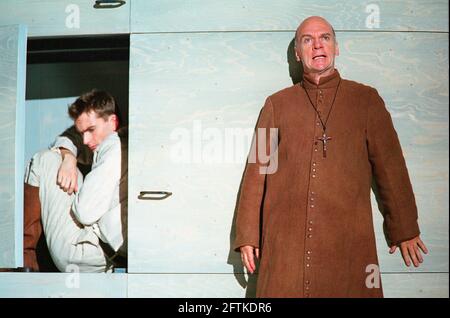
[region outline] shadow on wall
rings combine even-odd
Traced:
[[[294,85],[300,82],[301,82],[303,75],[303,67],[301,62],[297,62],[295,55],[295,38],[293,38],[289,44],[288,46],[287,53],[287,60],[289,67],[289,75],[291,78],[292,82]]]
[[[243,266],[239,252],[232,250],[236,235],[236,221],[239,199],[245,170],[244,169],[236,198],[236,202],[233,217],[230,233],[230,246],[227,263],[233,266],[233,272],[236,279],[240,286],[246,289],[246,298],[252,298],[256,297],[256,292],[257,274],[248,274],[248,281],[243,274],[246,271]],[[290,77],[294,85],[300,82],[303,76],[303,68],[301,63],[296,61],[294,45],[295,47],[295,38],[290,41],[287,50],[287,60],[289,68],[288,71]],[[257,262],[257,273],[259,269],[259,262]],[[263,257],[263,251],[261,250],[260,256]],[[263,226],[260,223],[260,228]],[[256,123],[255,128],[256,130]]]
[[[233,273],[237,281],[241,287],[246,289],[245,298],[256,298],[256,291],[257,273],[259,269],[259,260],[256,264],[256,270],[255,274],[248,274],[248,278],[247,281],[243,273],[246,271],[241,260],[240,252],[233,250],[233,247],[236,236],[236,220],[239,201],[243,179],[245,172],[244,168],[238,192],[236,196],[236,202],[232,222],[230,233],[230,242],[228,258],[227,263],[233,266]]]

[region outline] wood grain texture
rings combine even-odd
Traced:
[[[15,24],[20,23],[28,26],[30,37],[68,35],[101,34],[129,33],[130,1],[118,8],[110,9],[97,9],[93,8],[95,1],[77,0],[47,0],[43,1],[37,0],[4,0],[0,2],[0,25]]]
[[[0,229],[1,236],[0,245],[0,268],[21,266],[23,261],[22,248],[22,240],[23,232],[22,228],[23,192],[24,121],[26,46],[26,29],[22,26],[12,26],[8,27],[0,27],[0,142],[2,149],[0,156]]]
[[[430,249],[430,253],[425,259],[424,266],[418,270],[448,272],[448,213],[449,209],[448,198],[448,144],[449,111],[448,104],[448,36],[443,34],[421,34],[403,33],[367,35],[344,34],[340,35],[340,47],[343,51],[338,59],[338,66],[343,76],[377,88],[392,116],[405,156],[419,211],[419,223],[424,241]],[[376,201],[372,199],[381,271],[418,271],[413,268],[407,269],[398,255],[388,255],[386,243],[382,234],[382,218],[377,208]]]
[[[242,272],[238,255],[230,250],[235,204],[248,148],[243,133],[252,129],[266,96],[291,84],[287,53],[292,34],[288,32],[262,33],[169,34],[152,34],[132,35],[130,67],[130,105],[129,212],[129,268],[130,272],[167,273],[219,273]],[[422,236],[431,251],[422,267],[410,271],[448,272],[448,70],[448,38],[445,34],[383,33],[367,33],[357,34],[340,32],[338,36],[341,50],[338,65],[343,77],[375,86],[385,100],[394,120],[403,147],[417,199]],[[375,202],[374,203],[375,224],[382,272],[407,271],[399,255],[388,255]],[[137,199],[138,192],[144,190],[159,190],[172,191],[174,196],[162,201],[142,201]],[[174,150],[181,142],[183,132],[188,134],[186,145],[189,153],[187,161],[174,158]],[[242,130],[237,142],[232,148],[226,146],[226,132],[229,128]],[[218,145],[219,154],[216,158],[210,150]],[[236,160],[226,161],[230,151]]]
[[[155,297],[168,298],[240,298],[246,297],[255,297],[254,289],[254,285],[249,284],[248,293],[247,290],[248,274],[237,274],[236,276],[229,274],[128,274],[128,297],[133,298],[153,298]],[[252,277],[253,282],[255,277]]]
[[[250,277],[246,274],[104,274],[92,274],[82,273],[78,278],[75,274],[67,273],[0,273],[0,298],[76,298],[81,297],[104,298],[122,298],[126,297],[135,298],[172,298],[176,297],[185,298],[230,298],[255,297],[255,276]],[[418,274],[382,274],[382,280],[385,298],[404,298],[415,297],[426,298],[430,297],[437,298],[443,298],[448,297],[448,273],[422,273]]]
[[[252,277],[247,287],[248,276],[245,274],[232,275],[228,274],[128,274],[128,297],[157,297],[172,298],[177,297],[184,298],[188,297],[201,298],[237,298],[246,297],[251,298],[255,297],[254,288],[254,282],[257,277]],[[382,280],[384,295],[387,298],[445,298],[449,296],[448,284],[449,280],[448,273],[423,273],[419,274],[382,274]]]
[[[374,16],[370,5],[376,4],[379,15],[379,30],[410,31],[448,31],[448,2],[444,0],[432,1],[410,0],[383,0],[374,2],[369,0],[334,1],[322,0],[284,0],[280,1],[260,0],[239,0],[221,1],[215,0],[206,2],[199,0],[184,1],[180,0],[165,1],[161,0],[131,0],[131,32],[159,32],[236,31],[258,31],[295,30],[300,22],[305,18],[312,15],[318,15],[326,17],[337,30],[359,30],[370,31],[366,22],[369,16]]]
[[[77,298],[81,297],[86,298],[123,298],[127,296],[127,274],[115,274],[61,273],[0,273],[0,298]]]
[[[52,145],[56,137],[73,124],[73,120],[67,115],[67,106],[74,101],[77,97],[69,97],[65,98],[26,100],[26,125],[25,148],[25,166],[34,154],[40,150],[47,149]]]
[[[449,298],[449,277],[448,273],[417,273],[415,274],[382,274],[382,279],[384,295],[387,298]]]

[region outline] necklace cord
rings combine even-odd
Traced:
[[[331,114],[337,95],[338,90],[341,82],[341,79],[339,79],[339,80],[334,97],[329,111],[326,119],[324,123],[317,109],[314,105],[304,85],[304,82],[302,82],[302,87],[304,90],[311,104],[315,111],[318,116],[322,126],[324,133],[326,132],[326,125]]]

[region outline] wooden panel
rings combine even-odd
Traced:
[[[128,297],[133,298],[139,298],[143,297],[150,298],[154,297],[169,298],[232,298],[255,297],[255,276],[252,277],[247,289],[248,276],[245,274],[236,274],[236,276],[231,274],[128,274]]]
[[[243,274],[238,274],[234,275],[230,274],[128,274],[128,297],[158,297],[171,298],[176,297],[185,298],[189,297],[198,298],[203,298],[207,297],[216,298],[226,298],[255,297],[255,285],[256,277],[252,275],[248,283],[248,276]],[[419,274],[382,274],[382,280],[384,295],[387,298],[445,298],[449,296],[448,284],[449,282],[448,273],[423,273]]]
[[[448,213],[449,209],[448,192],[448,137],[449,117],[448,98],[449,94],[448,81],[448,36],[444,34],[423,34],[405,33],[383,34],[344,34],[340,38],[341,55],[338,59],[338,66],[343,76],[376,87],[383,98],[391,114],[403,148],[416,197],[416,201],[419,211],[419,223],[424,241],[430,249],[430,253],[426,258],[424,266],[418,270],[448,272]],[[389,255],[387,246],[382,233],[382,218],[377,209],[377,202],[373,199],[373,206],[381,268],[382,271],[418,271],[413,268],[407,269],[399,255]]]
[[[250,31],[295,30],[302,19],[312,15],[318,15],[326,17],[337,30],[370,30],[369,27],[377,27],[374,23],[367,25],[366,20],[377,15],[378,27],[381,30],[412,31],[422,30],[433,31],[448,31],[448,4],[446,0],[431,1],[409,0],[384,0],[375,2],[370,0],[335,1],[321,0],[285,0],[281,1],[261,0],[231,0],[227,1],[211,0],[206,3],[200,0],[193,0],[189,1],[177,0],[168,1],[160,0],[149,1],[145,0],[133,0],[131,4],[131,32],[180,32],[203,31]],[[379,6],[374,9],[373,4]]]
[[[23,195],[23,181],[24,169],[23,165],[24,155],[24,121],[25,87],[26,45],[26,29],[22,26],[11,26],[9,27],[0,27],[0,143],[2,147],[0,154],[0,231],[1,235],[0,246],[0,268],[21,266],[23,262],[23,250],[22,243],[23,231],[22,227]]]
[[[23,298],[85,297],[120,298],[128,297],[132,298],[147,297],[169,298],[178,297],[184,298],[189,297],[203,298],[208,297],[214,298],[218,297],[225,298],[255,297],[255,286],[256,276],[251,276],[249,283],[249,277],[245,274],[110,274],[90,274],[84,273],[79,275],[67,273],[0,273],[0,298],[10,298],[14,297]],[[382,274],[383,289],[386,298],[427,297],[441,298],[449,297],[448,284],[448,273],[422,273],[420,274]]]
[[[30,100],[26,101],[26,116],[25,151],[25,166],[33,155],[40,150],[48,148],[54,141],[56,136],[62,133],[67,128],[74,124],[67,114],[67,106],[74,101],[77,97],[70,97],[66,98],[45,99],[37,100]]]
[[[129,19],[130,1],[118,8],[110,9],[98,9],[92,8],[96,1],[78,0],[2,0],[0,3],[0,25],[20,23],[28,25],[29,37],[46,36],[67,35],[100,34],[129,33]]]
[[[449,298],[449,273],[418,273],[416,274],[382,274],[382,280],[384,295],[387,298]]]
[[[293,34],[286,32],[271,33],[159,34],[131,35],[130,101],[129,272],[178,273],[230,273],[240,262],[237,253],[230,251],[235,204],[248,147],[246,132],[251,132],[266,96],[291,84],[287,53]],[[445,34],[363,33],[343,33],[339,35],[341,51],[339,67],[343,76],[377,87],[392,113],[404,149],[417,197],[423,238],[431,251],[424,264],[418,271],[448,271],[448,112],[448,38]],[[388,256],[379,223],[376,228],[382,271],[406,271],[399,255]],[[164,190],[173,192],[173,196],[163,201],[142,201],[137,199],[138,192],[144,190]],[[182,146],[186,146],[187,156],[183,158],[175,156]],[[238,137],[229,136],[230,130],[236,133]]]
[[[63,297],[72,298],[84,297],[89,298],[123,298],[127,296],[127,274],[115,274],[61,273],[0,273],[0,298],[59,298]]]
[[[237,136],[235,150],[232,132],[226,137],[227,129],[240,129],[251,137],[254,124],[265,96],[273,90],[274,84],[281,87],[290,84],[283,51],[289,42],[288,35],[269,34],[207,34],[185,35],[132,35],[130,57],[129,226],[129,272],[193,272],[197,273],[220,272],[230,272],[230,267],[227,263],[230,245],[230,230],[236,197],[249,145],[245,135]],[[173,192],[173,196],[163,201],[142,201],[135,199],[141,190],[167,190]],[[179,134],[187,132],[187,158],[172,158],[171,152],[176,153],[176,145],[182,143]],[[215,145],[220,154],[216,163],[207,148]],[[220,135],[212,142],[201,142],[201,138],[211,138],[211,133]],[[231,252],[232,259],[238,259],[236,253]]]

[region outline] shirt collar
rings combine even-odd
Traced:
[[[301,82],[304,87],[309,89],[326,88],[333,88],[337,86],[341,78],[339,73],[337,69],[336,70],[335,68],[333,73],[327,76],[323,77],[320,78],[319,83],[318,85],[309,79],[304,76],[302,82]]]
[[[104,148],[113,143],[116,138],[118,138],[118,136],[117,132],[113,132],[105,138],[99,145],[96,149],[95,148],[94,154],[101,152]]]

